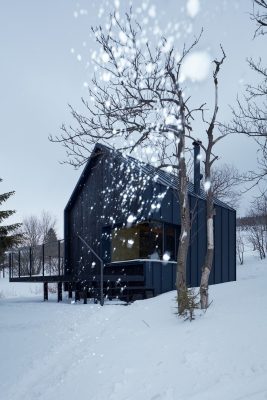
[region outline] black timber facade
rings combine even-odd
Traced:
[[[64,212],[65,268],[64,280],[91,288],[99,286],[100,263],[82,242],[81,237],[104,261],[104,278],[107,297],[109,287],[118,283],[122,293],[132,287],[133,291],[143,288],[143,293],[149,291],[154,295],[175,289],[176,260],[162,260],[162,256],[168,249],[167,229],[171,229],[175,238],[175,247],[171,249],[176,255],[180,230],[180,217],[175,178],[170,174],[160,171],[147,164],[143,164],[131,157],[124,157],[119,151],[115,151],[102,145],[96,145],[73,192]],[[210,284],[215,284],[236,280],[236,259],[235,246],[236,212],[230,207],[216,199],[214,223],[215,243],[214,264],[210,278]],[[187,265],[187,274],[188,286],[194,287],[199,285],[202,265],[204,260],[206,248],[206,216],[205,195],[201,190],[198,195],[194,191],[194,185],[190,183],[188,196],[191,212],[191,234]],[[148,225],[155,227],[162,226],[160,241],[162,242],[161,253],[158,258],[136,257],[127,260],[113,259],[113,255],[119,250],[113,246],[115,232],[125,229],[141,226],[147,229]]]

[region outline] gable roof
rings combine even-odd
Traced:
[[[64,210],[67,210],[71,205],[74,199],[82,188],[84,183],[90,172],[93,164],[98,155],[105,154],[112,154],[116,155],[116,159],[118,159],[123,163],[131,163],[131,166],[135,168],[137,172],[138,171],[142,171],[144,175],[157,176],[155,183],[158,183],[166,187],[170,188],[177,189],[177,177],[174,175],[166,171],[160,170],[156,168],[150,164],[142,162],[133,157],[129,156],[125,156],[119,151],[102,144],[97,143],[94,148],[73,191],[67,204]],[[192,182],[188,182],[188,193],[193,196],[201,199],[206,200],[206,194],[201,188],[198,196],[194,190],[194,185]],[[235,211],[233,208],[218,199],[214,199],[214,204],[219,206],[225,208]]]

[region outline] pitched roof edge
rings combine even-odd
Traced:
[[[84,168],[72,193],[65,207],[65,212],[69,208],[74,198],[81,189],[82,184],[87,177],[89,172],[91,168],[91,164],[93,159],[101,154],[114,152],[118,152],[123,158],[127,161],[125,157],[119,151],[100,143],[97,143],[92,151],[91,155],[86,163]],[[149,164],[142,162],[141,163],[142,168],[147,167],[152,170],[155,169],[154,173],[162,172],[165,178],[169,179],[168,184],[164,178],[160,179],[156,182],[165,186],[168,186],[174,189],[173,180],[177,177],[165,171],[156,171],[155,167]],[[206,200],[206,195],[202,189],[199,195],[194,192],[192,182],[189,182],[189,187],[188,194],[197,198],[204,200]],[[214,204],[228,209],[232,211],[236,212],[236,210],[230,206],[219,199],[215,198],[214,200]],[[138,163],[138,160],[131,156],[127,156],[130,161]]]
[[[72,202],[72,201],[76,195],[81,189],[84,181],[86,179],[91,168],[91,164],[94,158],[99,156],[101,154],[100,151],[103,153],[112,150],[105,146],[99,143],[97,143],[93,149],[91,154],[83,169],[83,170],[73,190],[65,207],[64,211],[65,211],[71,206]]]

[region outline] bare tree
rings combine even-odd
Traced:
[[[24,245],[33,247],[36,246],[41,243],[42,234],[41,229],[40,222],[37,216],[33,215],[30,216],[23,219],[22,231],[24,239],[23,242]]]
[[[256,201],[257,206],[256,207],[258,211],[260,223],[263,225],[265,231],[267,232],[267,195],[265,194],[256,199]],[[267,249],[267,242],[266,244],[266,251]]]
[[[249,233],[248,237],[248,241],[252,244],[253,248],[253,250],[258,252],[259,255],[261,260],[265,258],[266,258],[266,249],[265,236],[265,232],[262,225],[258,224],[257,225],[256,218],[255,219],[255,223],[249,227],[248,231]]]
[[[209,278],[212,267],[214,254],[214,219],[215,211],[214,202],[215,194],[212,182],[212,169],[214,162],[219,158],[214,153],[214,148],[217,143],[225,137],[229,133],[224,131],[222,132],[218,131],[216,137],[214,131],[216,127],[221,126],[217,121],[217,116],[219,107],[218,104],[218,75],[221,67],[226,57],[224,50],[221,45],[222,57],[220,60],[214,60],[215,66],[213,73],[214,90],[215,94],[214,99],[214,104],[212,116],[210,121],[206,121],[203,116],[204,121],[207,126],[206,133],[207,145],[199,141],[198,142],[204,153],[204,179],[205,177],[204,185],[204,189],[206,193],[206,218],[207,240],[207,246],[205,258],[202,268],[202,272],[200,286],[200,304],[202,309],[206,309],[209,304],[208,292],[209,284]],[[189,136],[192,140],[197,141],[197,140],[191,132]],[[218,192],[218,185],[217,190]]]
[[[246,135],[253,138],[258,145],[258,171],[250,171],[244,175],[243,180],[250,183],[249,188],[253,187],[263,182],[261,190],[266,192],[267,169],[267,69],[262,63],[261,57],[257,62],[251,58],[247,60],[250,68],[255,74],[255,83],[246,85],[245,90],[245,94],[243,100],[237,99],[237,107],[232,109],[232,113],[233,117],[231,123],[226,126],[227,131]],[[266,0],[254,0],[252,18],[255,21],[257,26],[254,37],[266,34],[267,30],[267,5]]]
[[[56,236],[55,227],[56,229],[56,223],[57,223],[56,219],[50,212],[46,211],[42,211],[42,212],[39,223],[40,227],[41,237],[41,241],[44,243],[49,242],[51,239],[51,235],[48,233],[52,230],[53,230],[55,235],[53,236]]]
[[[89,101],[82,100],[87,115],[77,112],[71,106],[71,111],[76,123],[75,127],[62,125],[62,134],[50,140],[61,143],[67,149],[68,162],[76,168],[86,162],[94,144],[99,141],[105,144],[114,145],[122,151],[142,155],[152,151],[156,168],[170,168],[177,177],[177,190],[181,211],[181,232],[177,260],[177,271],[176,280],[178,303],[178,312],[182,315],[185,294],[187,293],[186,282],[186,264],[190,233],[190,222],[188,198],[188,176],[185,158],[185,139],[191,129],[190,123],[195,112],[202,110],[203,104],[196,108],[189,108],[189,98],[185,98],[180,82],[181,67],[185,58],[198,43],[200,36],[196,38],[190,46],[184,46],[178,53],[172,44],[164,37],[154,49],[145,37],[141,27],[137,22],[133,21],[131,14],[127,14],[125,23],[121,22],[114,13],[111,17],[110,25],[106,32],[102,27],[93,28],[93,32],[100,47],[100,52],[96,62],[100,72],[92,81],[92,85],[89,89]]]
[[[214,197],[224,202],[229,205],[235,209],[238,207],[238,203],[240,199],[240,190],[238,190],[238,186],[240,182],[240,174],[236,167],[232,165],[227,164],[223,164],[219,166],[215,166],[211,171],[211,183]]]
[[[259,255],[261,260],[265,258],[266,258],[266,249],[265,244],[264,231],[262,225],[257,225],[255,222],[255,224],[249,227],[249,232],[248,239],[249,241],[253,246],[254,251],[257,251]]]
[[[24,239],[23,242],[24,245],[33,247],[41,244],[46,242],[48,237],[49,230],[52,229],[54,230],[56,225],[56,218],[47,211],[43,211],[40,218],[35,215],[31,215],[23,219],[22,229],[21,227]]]
[[[253,203],[249,213],[250,223],[247,227],[248,235],[248,241],[253,245],[253,250],[258,252],[260,259],[266,258],[267,244],[267,199],[266,195],[256,199]]]
[[[56,220],[48,211],[43,211],[40,217],[33,215],[24,218],[20,232],[23,236],[22,245],[24,246],[20,250],[20,260],[23,272],[25,272],[25,274],[29,274],[31,267],[31,274],[38,274],[42,267],[42,249],[40,245],[46,242],[47,240],[50,229],[54,229],[56,224]],[[31,266],[30,263],[30,258],[31,260]]]
[[[257,29],[256,27],[255,36],[260,35],[265,35],[267,31],[267,1],[265,0],[254,0],[253,3],[253,12],[251,15],[252,21],[253,19],[256,23]]]
[[[244,263],[244,256],[245,246],[243,233],[241,228],[238,228],[236,234],[236,254],[239,260],[240,265],[243,265]]]

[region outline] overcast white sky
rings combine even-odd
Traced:
[[[69,103],[79,108],[81,96],[86,96],[84,82],[89,80],[92,68],[86,64],[90,57],[90,50],[97,48],[90,34],[90,26],[105,23],[108,13],[114,9],[114,1],[100,1],[82,0],[78,2],[70,0],[48,0],[44,1],[28,0],[1,1],[0,10],[0,43],[1,47],[0,79],[1,95],[0,99],[1,125],[0,156],[0,176],[3,180],[0,186],[0,192],[15,190],[16,194],[4,205],[17,210],[16,218],[11,220],[19,221],[25,216],[31,214],[40,214],[43,209],[50,211],[57,217],[59,234],[63,236],[63,210],[81,172],[73,170],[70,166],[59,164],[59,160],[65,160],[64,150],[59,146],[48,141],[48,134],[58,134],[61,122],[70,123],[71,119],[67,105]],[[228,56],[220,76],[220,119],[227,121],[230,117],[229,104],[234,105],[237,93],[242,93],[245,83],[253,81],[254,77],[246,64],[246,57],[264,57],[264,38],[253,39],[254,25],[249,16],[252,9],[252,0],[200,0],[200,10],[194,18],[189,16],[186,8],[187,0],[150,0],[156,7],[159,24],[164,28],[169,23],[183,22],[184,26],[192,27],[192,35],[204,27],[204,34],[198,49],[207,52],[213,60],[219,53],[219,46],[221,42]],[[241,170],[256,168],[256,148],[251,140],[238,137],[228,137],[218,150],[222,162],[232,163]],[[191,88],[193,97],[212,103],[212,88],[209,80],[195,85]],[[126,0],[121,0],[121,12],[127,8],[130,3]],[[249,195],[242,202],[241,212],[248,206]],[[133,7],[138,7],[142,2],[138,0],[133,0]]]

